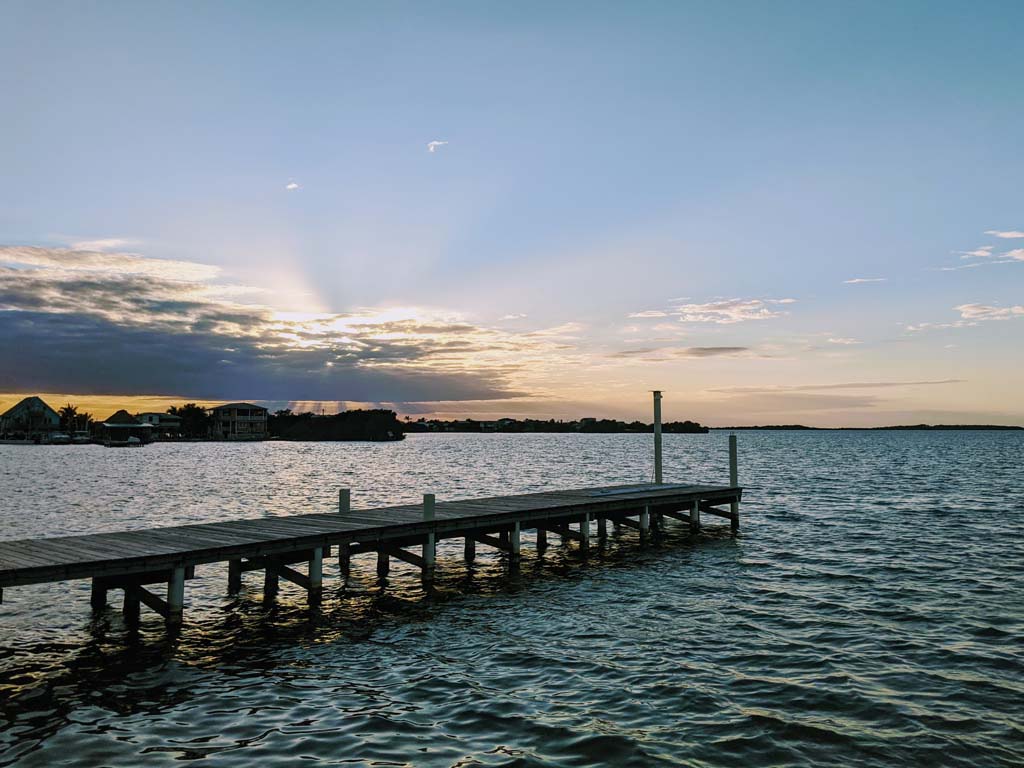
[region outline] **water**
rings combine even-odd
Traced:
[[[673,522],[666,540],[644,550],[629,530],[584,562],[575,546],[552,546],[540,561],[527,541],[519,575],[481,546],[476,567],[468,571],[456,542],[441,547],[436,590],[426,594],[412,568],[396,563],[385,589],[376,582],[372,555],[359,560],[346,589],[329,562],[323,607],[310,610],[300,589],[284,584],[276,606],[263,607],[259,574],[247,575],[241,596],[226,595],[226,566],[201,566],[186,588],[186,624],[179,636],[169,639],[160,617],[144,611],[140,629],[125,628],[116,605],[91,618],[87,582],[10,588],[0,611],[0,765],[159,766],[191,761],[216,766],[373,765],[383,766],[608,765],[1019,765],[1024,759],[1024,496],[1021,489],[1024,434],[995,432],[771,433],[740,433],[740,470],[746,493],[741,537],[716,528],[695,539]],[[331,508],[339,486],[352,486],[354,506],[416,501],[425,490],[443,499],[649,479],[649,437],[619,435],[419,435],[398,444],[166,444],[137,449],[0,446],[0,537],[15,538],[295,513]],[[666,435],[666,480],[725,480],[726,435]]]

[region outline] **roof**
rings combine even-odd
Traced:
[[[238,402],[234,403],[228,403],[217,406],[210,410],[213,410],[245,408],[252,409],[267,410],[266,408],[246,402]]]
[[[103,422],[104,426],[143,426],[125,410],[121,409],[114,413]]]
[[[163,420],[171,421],[174,420],[181,421],[181,417],[176,415],[160,412],[144,412],[137,415],[139,418],[149,416],[156,416]]]
[[[58,416],[56,411],[50,407],[47,403],[37,396],[30,396],[24,398],[1,415],[0,413],[0,418],[9,417],[22,410],[37,411],[39,410],[48,411]]]

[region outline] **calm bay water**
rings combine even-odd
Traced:
[[[480,547],[476,566],[468,570],[455,543],[441,545],[436,588],[428,594],[411,568],[396,563],[384,589],[375,578],[372,556],[358,560],[346,587],[328,563],[323,607],[309,610],[301,592],[285,583],[274,607],[263,606],[259,575],[247,575],[241,596],[226,595],[226,566],[201,566],[186,588],[186,625],[170,640],[159,617],[145,611],[139,630],[125,628],[116,605],[92,617],[87,582],[10,588],[0,611],[0,765],[160,766],[188,761],[225,766],[364,765],[485,766],[500,765],[1021,765],[1024,755],[1024,434],[990,432],[740,433],[740,472],[746,495],[742,534],[734,539],[718,528],[694,538],[673,522],[664,540],[643,550],[632,531],[614,535],[606,548],[583,560],[575,546],[552,546],[540,560],[526,541],[520,573],[509,575],[500,559]],[[140,449],[0,446],[0,538],[9,539],[329,510],[340,486],[352,487],[355,507],[415,501],[427,490],[444,499],[650,479],[650,437],[615,435],[415,435],[399,444],[159,444]],[[667,481],[725,481],[726,435],[666,436]]]

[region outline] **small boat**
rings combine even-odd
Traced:
[[[55,432],[50,434],[48,442],[52,445],[70,445],[72,442],[72,438],[69,434],[61,432]]]
[[[92,442],[92,438],[90,434],[87,430],[81,430],[74,432],[71,439],[73,444],[78,445],[90,444]]]
[[[139,438],[135,436],[130,436],[124,440],[115,440],[109,439],[104,442],[105,447],[141,447],[146,444]]]

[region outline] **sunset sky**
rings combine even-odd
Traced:
[[[6,1],[0,74],[0,411],[27,394],[41,394],[56,407],[70,400],[100,416],[190,401],[244,400],[320,410],[380,403],[407,415],[649,418],[649,389],[664,389],[666,417],[718,425],[795,422],[823,426],[930,422],[1024,424],[1024,58],[1019,54],[1024,2],[310,3],[40,3]]]

